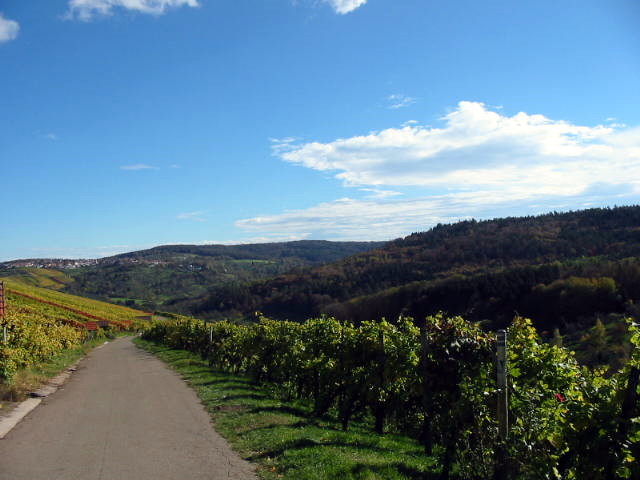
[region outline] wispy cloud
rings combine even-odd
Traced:
[[[368,0],[323,0],[327,3],[333,8],[336,13],[341,14],[345,14],[349,13],[366,4]]]
[[[275,156],[279,156],[291,150],[296,148],[295,143],[296,141],[301,140],[297,137],[287,137],[283,138],[270,138],[271,146],[272,151]]]
[[[76,19],[84,21],[89,21],[97,17],[111,16],[117,10],[131,11],[145,14],[158,15],[164,14],[167,10],[184,6],[193,7],[199,7],[198,0],[69,0],[66,19]]]
[[[374,199],[361,200],[346,198],[319,204],[306,209],[293,210],[278,214],[261,216],[239,220],[234,224],[239,228],[250,233],[276,236],[297,235],[306,237],[339,240],[388,240],[405,236],[412,232],[424,231],[440,223],[445,224],[471,218],[486,219],[513,215],[515,211],[522,215],[533,215],[549,212],[611,205],[612,201],[617,205],[638,204],[640,197],[625,191],[604,193],[597,190],[575,197],[532,195],[514,188],[509,191],[487,190],[483,191],[427,196],[411,199]]]
[[[125,165],[120,167],[121,170],[129,171],[148,170],[155,169],[157,168],[146,164],[138,163],[140,164]]]
[[[619,204],[637,203],[640,199],[640,129],[613,125],[584,126],[523,112],[510,116],[477,102],[460,102],[457,107],[442,117],[439,127],[421,126],[413,123],[361,136],[340,139],[327,143],[314,142],[298,143],[289,141],[272,145],[273,153],[285,161],[319,171],[331,172],[346,185],[373,193],[366,200],[344,199],[324,203],[310,208],[240,220],[236,225],[246,231],[278,234],[293,233],[334,238],[388,238],[427,228],[433,224],[473,216],[483,218],[515,213],[541,213],[548,210]],[[404,193],[406,198],[396,199],[394,193]]]
[[[3,13],[0,12],[0,43],[8,42],[15,39],[18,35],[20,28],[19,23],[13,20],[8,19],[4,17]]]
[[[68,258],[72,259],[89,258],[101,258],[151,247],[151,245],[104,245],[106,246],[86,247],[39,247],[30,249],[32,254],[27,256],[37,258]]]
[[[207,212],[201,211],[197,211],[193,212],[181,213],[175,218],[179,220],[184,220],[200,222],[205,222],[206,220],[203,215]]]
[[[360,188],[361,191],[368,193],[368,198],[376,198],[378,199],[389,198],[403,195],[403,193],[395,191],[390,190],[386,190],[374,188]]]
[[[56,141],[59,137],[54,133],[50,132],[45,134],[44,133],[44,138],[48,140]]]
[[[210,245],[241,245],[261,243],[269,243],[282,242],[297,241],[306,239],[309,235],[289,234],[282,235],[274,234],[266,234],[262,236],[258,236],[236,240],[219,240],[221,241],[213,240],[195,243],[197,244]]]
[[[450,197],[394,201],[359,200],[346,198],[324,203],[305,209],[288,211],[280,214],[255,217],[237,221],[236,226],[245,231],[255,233],[259,232],[282,236],[296,234],[314,238],[346,239],[353,240],[386,240],[404,235],[411,231],[424,230],[427,225],[446,222],[455,215],[451,207],[454,199]]]
[[[398,109],[406,107],[411,105],[415,103],[416,99],[412,97],[402,94],[392,94],[387,97],[388,104],[387,108],[392,109]]]

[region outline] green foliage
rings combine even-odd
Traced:
[[[615,280],[608,277],[587,278],[571,276],[567,278],[556,280],[547,285],[539,285],[533,288],[529,299],[530,309],[537,319],[549,325],[554,319],[561,319],[575,321],[581,317],[587,316],[597,312],[609,312],[620,311],[622,304],[622,300],[618,292]]]
[[[0,319],[0,380],[10,383],[19,368],[45,361],[54,356],[62,350],[67,349],[80,344],[84,338],[85,334],[76,328],[59,323],[48,307],[40,311],[33,302],[25,301],[21,297],[10,294],[7,297],[8,308],[4,319]],[[7,333],[6,344],[2,342],[5,329]]]
[[[172,350],[168,347],[137,339],[135,343],[158,356],[181,374],[198,395],[213,418],[216,428],[243,457],[256,464],[259,478],[277,480],[417,480],[440,479],[435,459],[424,455],[416,441],[403,435],[376,435],[371,433],[366,420],[354,419],[348,431],[341,431],[339,422],[326,416],[321,419],[312,417],[313,405],[296,399],[289,400],[274,396],[269,384],[255,385],[250,379],[207,367],[207,363],[193,353],[182,350]]]
[[[499,445],[495,416],[496,388],[493,358],[494,338],[462,318],[437,314],[416,325],[411,319],[402,318],[395,324],[386,321],[364,322],[358,326],[327,317],[311,319],[303,323],[280,322],[261,317],[256,324],[236,324],[225,321],[209,323],[187,318],[150,325],[143,337],[177,348],[185,348],[204,356],[213,367],[250,376],[253,383],[270,386],[277,397],[310,401],[315,416],[335,416],[346,430],[353,418],[370,418],[375,432],[394,431],[417,437],[427,451],[439,457],[443,478],[485,479],[493,477],[495,452]],[[637,405],[638,383],[634,373],[640,365],[637,347],[627,367],[611,376],[605,376],[603,369],[593,371],[579,365],[569,350],[542,342],[530,320],[517,317],[509,329],[508,363],[510,372],[510,439],[506,446],[513,479],[579,479],[636,478],[640,421]],[[631,327],[633,344],[640,345],[640,335],[636,327]]]
[[[86,315],[96,315],[111,321],[123,328],[127,325],[134,329],[137,324],[136,317],[142,312],[36,287],[12,280],[5,280],[7,294],[5,319],[0,319],[0,381],[10,383],[19,369],[47,361],[63,351],[78,346],[90,336],[83,326],[84,322],[94,319]],[[92,335],[105,335],[104,331],[100,329]],[[6,344],[3,337],[6,330]]]
[[[19,268],[3,269],[0,263],[0,274],[12,278],[12,280],[20,282],[31,286],[56,290],[61,290],[68,284],[73,281],[69,275],[61,271],[43,268],[33,268],[35,267]]]

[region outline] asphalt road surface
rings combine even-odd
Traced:
[[[181,480],[256,479],[251,465],[241,459],[212,428],[209,417],[193,391],[173,372],[153,356],[135,347],[129,338],[120,338],[94,351],[78,365],[78,369],[66,384],[31,413],[0,442],[0,480]]]

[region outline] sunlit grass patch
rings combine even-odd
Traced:
[[[197,393],[211,416],[216,428],[244,458],[258,465],[258,474],[265,479],[318,480],[322,479],[395,480],[438,478],[438,469],[432,458],[425,455],[421,446],[413,439],[397,435],[378,435],[371,432],[370,426],[353,422],[348,432],[342,431],[338,422],[330,418],[315,418],[311,416],[311,408],[300,401],[284,401],[272,395],[268,388],[253,385],[249,379],[210,369],[207,363],[190,352],[175,350],[136,338],[135,343],[156,355],[181,374]]]

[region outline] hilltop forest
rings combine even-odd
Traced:
[[[381,247],[321,266],[294,270],[269,279],[250,283],[232,282],[213,288],[202,297],[170,303],[170,308],[204,318],[248,318],[258,311],[271,318],[300,321],[323,314],[357,322],[381,318],[394,319],[401,315],[419,318],[442,311],[482,323],[490,329],[505,327],[516,314],[532,318],[539,331],[559,341],[564,334],[569,341],[585,338],[585,332],[601,337],[613,337],[616,344],[624,335],[624,329],[616,320],[625,315],[638,316],[636,304],[640,297],[640,207],[633,206],[480,221],[470,220],[448,225],[443,225],[390,242]],[[624,357],[626,352],[618,351],[615,355]]]

